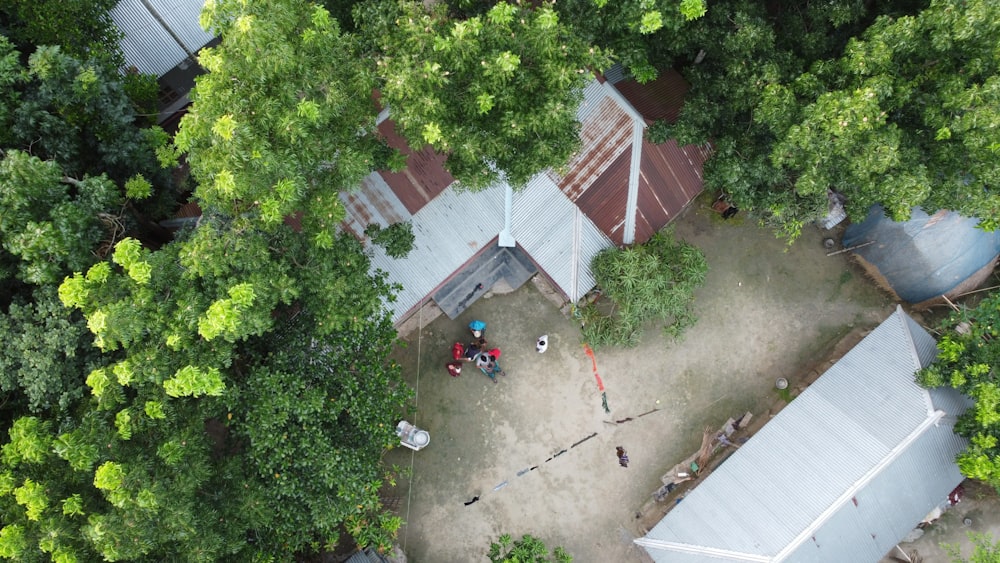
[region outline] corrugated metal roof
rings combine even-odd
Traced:
[[[369,224],[376,223],[382,226],[386,226],[399,222],[409,221],[412,217],[410,213],[384,180],[383,176],[377,173],[373,173],[366,177],[359,188],[352,191],[339,193],[339,197],[346,211],[346,217],[342,227],[353,232],[358,238],[364,238],[364,228]]]
[[[646,548],[655,561],[743,561],[758,560],[854,562],[876,561],[886,553],[962,480],[953,457],[964,448],[964,440],[953,435],[950,417],[928,412],[930,394],[914,382],[914,371],[933,360],[934,340],[899,309],[785,408],[691,492],[639,542],[650,541],[659,546]],[[940,401],[957,406],[961,401]]]
[[[642,243],[674,217],[702,190],[701,167],[709,151],[703,147],[677,147],[676,143],[653,145],[641,140],[643,118],[610,83],[593,80],[586,87],[577,115],[581,122],[582,149],[573,159],[564,178],[548,170],[532,179],[525,190],[514,195],[512,235],[537,265],[572,302],[596,285],[588,264],[597,252],[614,244],[623,244],[634,235]],[[379,124],[379,130],[391,145],[409,154],[407,170],[399,173],[381,173],[365,182],[360,191],[340,196],[349,214],[345,227],[360,235],[368,222],[387,224],[412,218],[418,246],[406,259],[395,261],[385,257],[381,249],[375,248],[374,266],[390,273],[390,279],[405,286],[392,308],[397,322],[445,281],[503,229],[503,185],[478,193],[455,193],[452,178],[442,167],[443,157],[428,149],[411,152],[388,119]],[[630,181],[634,189],[634,202],[630,205]],[[436,254],[429,254],[426,247],[434,247]]]
[[[684,102],[684,98],[690,86],[679,73],[672,69],[667,69],[660,72],[656,80],[642,85],[630,78],[624,78],[614,82],[615,87],[634,108],[648,121],[664,119],[672,123],[677,119]]]
[[[609,163],[590,189],[578,195],[574,203],[617,245],[624,244],[624,234],[625,216],[628,194],[628,187],[631,158],[631,149],[619,154],[617,158]]]
[[[393,313],[393,320],[397,321],[429,295],[482,248],[493,241],[503,226],[504,186],[499,186],[475,193],[447,189],[411,216],[415,239],[414,248],[404,259],[389,258],[381,247],[370,245],[372,267],[387,272],[389,281],[401,284],[403,288],[394,302],[388,305]],[[385,201],[383,209],[390,210],[406,209],[391,190],[380,195]],[[365,185],[372,190],[380,185],[377,180]],[[357,206],[350,211],[357,212]]]
[[[195,53],[207,44],[214,38],[214,34],[207,32],[200,27],[199,18],[204,5],[204,0],[144,0],[148,5],[163,22],[189,53]]]
[[[372,267],[387,272],[389,281],[401,284],[403,289],[389,306],[397,322],[433,292],[486,245],[493,243],[503,226],[504,184],[481,192],[458,192],[450,187],[410,217],[401,202],[377,174],[372,174],[358,192],[340,194],[349,215],[343,226],[362,238],[367,223],[377,222],[384,226],[394,222],[412,220],[415,237],[415,249],[404,259],[391,259],[381,247],[371,245]],[[570,300],[576,301],[596,284],[589,267],[591,259],[601,250],[612,245],[611,241],[567,199],[546,174],[540,174],[531,180],[525,190],[514,194],[512,232],[518,244]]]
[[[111,18],[124,35],[120,43],[127,65],[134,66],[142,73],[162,76],[210,42],[214,36],[200,28],[199,18],[204,2],[200,0],[121,0],[109,11]]]
[[[399,173],[384,171],[380,173],[385,181],[410,212],[414,214],[454,182],[454,178],[444,169],[445,156],[438,154],[428,145],[418,151],[413,151],[395,129],[395,123],[388,119],[379,122],[378,129],[389,145],[407,155],[407,168]]]
[[[703,189],[702,168],[706,155],[698,147],[692,146],[679,147],[675,140],[660,144],[653,144],[643,139],[639,186],[639,198],[636,216],[635,242],[640,243],[644,242],[676,217]]]
[[[575,201],[601,179],[606,170],[624,154],[629,153],[632,145],[633,119],[606,92],[603,85],[600,90],[596,91],[588,87],[585,91],[585,103],[590,109],[581,122],[580,136],[582,145],[580,152],[572,159],[568,166],[568,173],[558,182],[561,189],[571,200]],[[581,205],[584,212],[593,218],[600,214],[596,211]],[[599,190],[607,186],[605,182],[597,186]],[[598,98],[590,98],[586,96],[601,96]],[[622,189],[627,189],[627,180]]]
[[[643,243],[681,212],[703,190],[702,167],[710,151],[707,147],[688,146],[680,147],[672,140],[657,146],[644,140],[636,147],[635,127],[641,124],[639,116],[609,83],[603,84],[594,81],[586,87],[580,110],[582,150],[568,165],[569,173],[557,180],[560,187],[615,244]],[[637,180],[635,206],[628,206],[630,180]],[[633,170],[638,156],[638,171]],[[632,232],[625,231],[632,226]]]
[[[109,11],[112,19],[124,36],[119,42],[127,65],[134,66],[142,73],[162,76],[186,59],[188,55],[163,26],[143,4],[140,0],[120,0],[116,6]],[[197,17],[194,22],[197,26]]]
[[[575,302],[596,285],[596,281],[590,269],[591,260],[598,252],[612,245],[612,241],[575,205],[567,198],[547,174],[539,174],[532,179],[524,190],[514,194],[513,206],[512,233],[518,243],[532,258],[538,268],[543,271],[571,302]]]
[[[900,457],[889,467],[878,473],[866,487],[855,494],[817,531],[788,556],[787,561],[854,562],[879,561],[896,543],[913,529],[922,517],[943,501],[949,493],[963,479],[954,463],[954,453],[965,448],[965,442],[954,433],[950,424],[932,425],[904,450]]]
[[[615,63],[603,73],[605,79],[612,84],[616,84],[626,79],[626,75],[624,67],[619,63]]]

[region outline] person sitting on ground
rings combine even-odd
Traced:
[[[479,338],[478,340],[471,343],[466,347],[465,352],[465,360],[470,361],[474,359],[480,352],[484,350],[486,346],[486,342],[484,338]]]
[[[495,360],[491,360],[491,357],[486,353],[478,353],[475,358],[476,363],[477,367],[482,368],[488,368],[492,365]]]
[[[486,323],[478,320],[474,320],[469,324],[469,328],[473,336],[477,339],[481,339],[484,335],[486,327]]]

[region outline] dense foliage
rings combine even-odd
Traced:
[[[84,318],[63,308],[56,298],[56,286],[66,274],[85,269],[99,260],[127,230],[146,238],[149,218],[164,210],[161,202],[174,199],[169,176],[161,171],[156,152],[168,141],[162,131],[137,127],[133,110],[116,76],[108,74],[102,66],[84,62],[53,47],[37,47],[27,60],[0,35],[0,168],[0,310],[0,323],[6,338],[0,357],[3,375],[0,379],[0,414],[6,422],[21,412],[66,417],[82,394],[83,374],[100,363]]]
[[[4,118],[0,170],[2,262],[6,275],[2,328],[12,335],[0,356],[3,416],[10,421],[0,454],[0,556],[20,560],[283,560],[335,544],[344,530],[362,544],[386,548],[400,522],[382,511],[377,492],[386,477],[379,462],[382,452],[395,442],[394,423],[409,395],[396,366],[385,359],[396,335],[384,304],[394,291],[370,266],[360,242],[335,230],[342,213],[337,195],[392,155],[372,133],[376,113],[368,86],[347,71],[348,47],[324,12],[304,3],[214,3],[205,23],[228,32],[221,46],[203,54],[213,72],[199,84],[195,109],[183,122],[177,144],[187,152],[204,215],[196,227],[177,233],[175,240],[143,245],[143,197],[174,196],[160,178],[159,163],[174,157],[157,130],[139,127],[115,77],[52,48],[36,48],[27,73],[7,43],[0,69]],[[280,55],[272,59],[255,56],[263,43]],[[343,75],[342,84],[318,76]],[[326,58],[339,47],[340,61]]]
[[[995,563],[1000,560],[1000,541],[994,540],[991,534],[987,533],[973,532],[968,532],[967,536],[973,546],[973,550],[968,558],[962,557],[960,545],[942,544],[942,546],[951,558],[952,563]]]
[[[964,308],[952,314],[942,322],[943,335],[938,342],[939,354],[936,362],[918,373],[918,383],[929,388],[946,385],[957,389],[974,400],[974,406],[961,416],[955,426],[956,433],[969,439],[971,445],[958,458],[957,463],[964,476],[985,482],[1000,491],[1000,377],[997,372],[1000,361],[1000,295],[992,295],[971,308]]]
[[[383,247],[387,255],[393,258],[403,258],[414,248],[415,236],[410,222],[401,222],[382,227],[376,223],[369,224],[365,229],[364,233],[369,237],[373,243]]]
[[[78,59],[91,59],[99,61],[113,70],[123,63],[118,44],[120,34],[114,25],[108,12],[118,0],[78,0],[70,3],[60,0],[7,0],[0,5],[0,29],[24,54],[31,54],[35,47],[60,45],[64,52]]]
[[[613,55],[615,62],[621,63],[628,73],[640,82],[647,82],[655,78],[660,73],[658,67],[671,65],[670,59],[673,55],[672,47],[681,42],[688,31],[690,22],[705,15],[708,9],[706,0],[561,0],[554,5],[564,19],[571,24],[576,34],[589,43],[600,46]]]
[[[705,166],[705,187],[727,193],[735,205],[756,214],[784,235],[794,239],[803,225],[827,213],[827,189],[847,194],[849,216],[863,218],[871,203],[880,202],[897,218],[907,218],[911,206],[920,205],[930,212],[945,207],[982,218],[984,227],[993,227],[998,208],[992,189],[997,180],[998,121],[996,93],[1000,8],[995,2],[935,0],[927,7],[918,2],[863,3],[852,0],[759,3],[748,0],[714,1],[706,17],[689,24],[663,61],[677,66],[692,85],[679,120],[669,130],[681,143],[713,141],[715,153]],[[701,50],[703,58],[697,63],[690,57]]]
[[[850,39],[841,57],[803,73],[791,84],[768,88],[761,108],[777,113],[776,108],[791,105],[799,110],[788,115],[769,115],[762,120],[783,135],[771,153],[772,161],[794,179],[795,193],[802,198],[824,201],[828,187],[847,195],[849,215],[862,218],[872,204],[879,203],[897,220],[908,219],[912,207],[919,205],[930,213],[943,208],[982,218],[981,227],[992,230],[1000,225],[1000,199],[994,190],[1000,183],[1000,54],[1000,4],[989,0],[951,1],[935,0],[917,15],[894,18],[881,16],[857,39]]]
[[[664,231],[656,234],[646,243],[622,249],[609,248],[596,255],[591,266],[600,289],[610,303],[593,302],[578,311],[583,327],[584,340],[593,347],[604,346],[636,346],[640,341],[644,325],[651,320],[662,321],[664,333],[672,337],[680,336],[695,320],[691,310],[694,290],[703,284],[708,267],[703,254],[696,247],[674,238],[670,232]]]
[[[360,544],[387,547],[402,522],[382,509],[377,492],[387,478],[380,455],[395,442],[394,423],[410,398],[396,365],[386,359],[396,336],[386,306],[395,290],[371,265],[361,242],[337,230],[345,213],[339,197],[375,169],[399,169],[403,156],[388,147],[376,128],[380,107],[388,106],[400,132],[415,148],[428,144],[448,155],[448,168],[465,186],[481,188],[504,176],[517,186],[544,168],[564,166],[578,146],[575,105],[591,71],[617,59],[642,81],[669,65],[683,70],[693,89],[678,123],[656,125],[656,134],[686,142],[714,141],[716,153],[706,166],[706,183],[791,236],[823,210],[827,188],[848,194],[852,215],[878,200],[900,218],[914,205],[957,208],[995,227],[998,146],[997,6],[986,0],[878,3],[723,0],[666,0],[515,2],[380,0],[335,3],[336,12],[294,0],[215,0],[207,3],[201,23],[222,36],[222,43],[199,54],[205,68],[172,148],[162,130],[146,126],[126,85],[104,0],[73,3],[15,1],[0,6],[0,26],[15,42],[0,38],[0,331],[8,336],[0,353],[0,415],[8,429],[0,447],[0,556],[22,561],[157,560],[287,560],[336,544],[344,531]],[[645,245],[603,252],[592,264],[606,298],[580,311],[591,345],[636,344],[646,321],[657,320],[674,336],[692,322],[690,302],[708,267],[697,250],[662,233]],[[942,340],[943,360],[922,375],[926,384],[949,383],[978,400],[957,428],[973,442],[959,462],[965,474],[999,485],[1000,393],[993,375],[998,303],[991,299],[964,317],[971,330]],[[170,238],[154,227],[177,197],[164,166],[175,165],[181,151],[190,165],[201,220]],[[536,538],[503,536],[489,551],[492,560],[549,560],[549,552]],[[405,223],[371,230],[370,237],[395,257],[413,245],[413,232]]]
[[[481,15],[460,19],[449,18],[446,4],[400,0],[372,4],[358,10],[362,31],[372,42],[382,102],[388,105],[397,130],[414,148],[427,144],[448,155],[445,166],[460,183],[472,189],[483,189],[503,177],[519,188],[541,169],[564,167],[579,146],[577,112],[584,84],[591,79],[590,70],[608,67],[608,59],[596,48],[587,46],[561,19],[549,1],[535,6],[500,2]]]
[[[104,176],[113,181],[127,197],[115,203],[91,201],[90,206],[107,204],[104,211],[148,235],[148,221],[158,219],[170,209],[176,197],[169,174],[162,166],[176,163],[176,157],[169,147],[170,139],[160,127],[147,127],[137,114],[118,74],[101,65],[67,55],[60,47],[38,46],[24,64],[22,54],[0,35],[0,147],[5,151],[15,150],[45,161],[54,161],[61,172],[63,183],[98,182],[97,178]],[[87,200],[86,191],[76,186],[65,186],[63,190],[73,192],[78,201]],[[45,202],[22,201],[22,206]],[[35,189],[22,188],[23,196]],[[33,175],[20,166],[21,174]]]
[[[200,77],[192,97],[194,105],[183,119],[176,140],[179,149],[188,152],[192,172],[199,182],[195,193],[204,209],[237,218],[247,214],[271,232],[279,227],[288,215],[307,210],[300,223],[304,233],[319,247],[330,247],[333,231],[343,217],[343,209],[336,195],[338,190],[354,188],[372,169],[386,165],[375,161],[382,144],[375,132],[376,108],[370,97],[375,82],[351,48],[352,39],[340,32],[339,25],[324,8],[301,3],[223,0],[211,3],[202,14],[202,24],[226,38],[220,46],[202,51],[198,59],[209,73]]]

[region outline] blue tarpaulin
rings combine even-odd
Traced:
[[[843,239],[844,248],[849,248],[875,241],[871,244],[854,250],[856,254],[875,267],[901,299],[911,303],[918,303],[944,295],[992,262],[1000,253],[1000,232],[986,232],[976,228],[978,219],[964,217],[954,212],[942,210],[930,216],[919,208],[913,208],[910,221],[896,222],[886,217],[881,206],[873,206],[865,221],[847,227]]]

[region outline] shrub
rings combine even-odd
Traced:
[[[647,321],[658,320],[664,323],[663,330],[667,336],[677,338],[696,320],[691,310],[694,290],[703,284],[707,270],[707,263],[702,252],[693,246],[675,239],[671,231],[656,233],[646,244],[621,249],[609,247],[594,258],[591,265],[599,287],[610,303],[591,303],[581,308],[580,315],[584,339],[591,347],[614,346],[634,347],[639,343],[643,326]]]
[[[411,223],[407,222],[400,223],[395,223],[384,228],[375,223],[369,224],[364,231],[366,235],[370,237],[372,242],[384,248],[387,255],[393,258],[404,258],[414,247],[415,236],[413,232]]]

